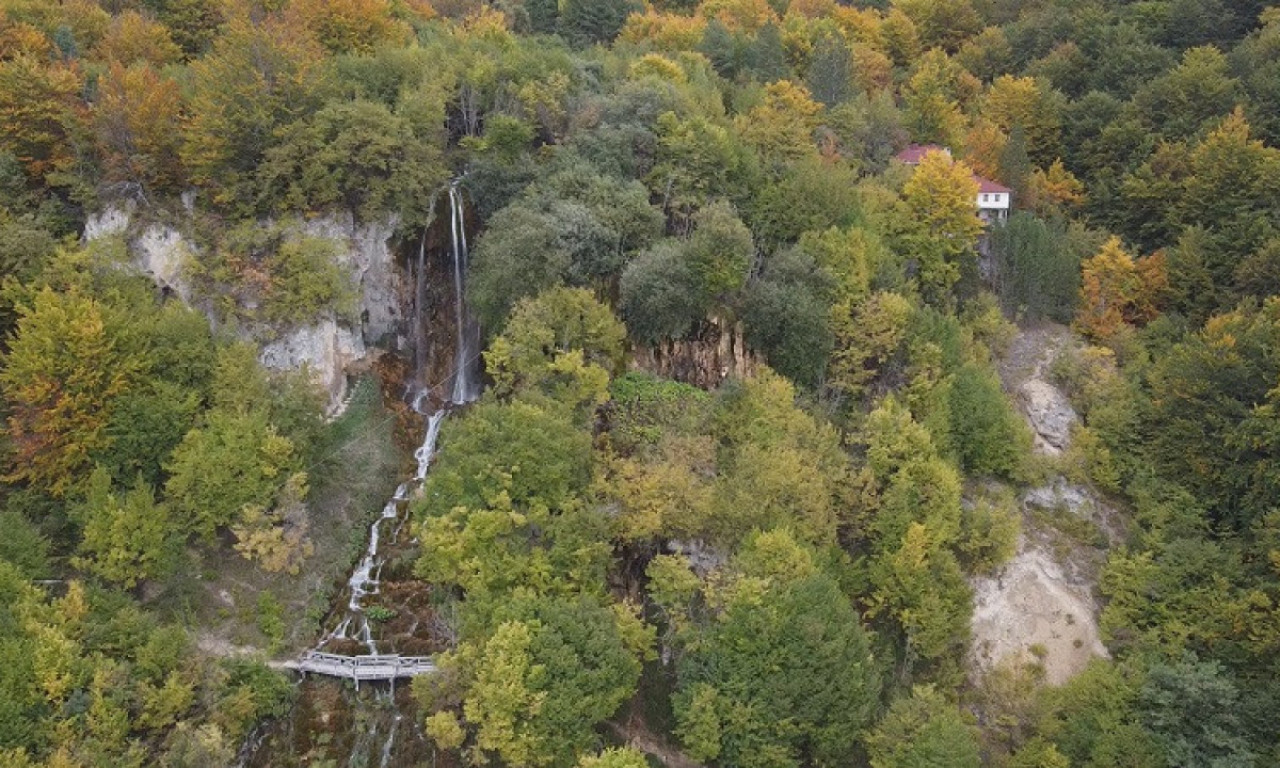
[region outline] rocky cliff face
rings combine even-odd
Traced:
[[[328,239],[338,245],[339,264],[349,272],[352,283],[359,287],[359,321],[353,325],[332,317],[321,318],[307,326],[291,329],[264,345],[259,359],[268,370],[307,369],[329,397],[328,411],[333,416],[342,409],[347,394],[348,374],[372,361],[377,349],[398,346],[405,322],[402,311],[407,290],[405,278],[391,246],[398,222],[394,218],[358,225],[349,213],[284,223],[286,228],[306,236]],[[131,203],[112,207],[87,218],[84,236],[86,242],[110,236],[124,238],[138,270],[153,279],[158,287],[188,303],[200,304],[184,274],[190,259],[199,259],[199,249],[178,226],[157,223],[137,224],[135,207]],[[251,328],[241,331],[247,337],[263,336]]]
[[[760,364],[757,358],[746,346],[742,323],[730,325],[711,317],[702,323],[688,338],[633,349],[632,365],[641,370],[709,390],[714,389],[729,378],[744,378],[752,374]]]
[[[356,224],[351,213],[332,215],[299,222],[298,232],[307,236],[328,239],[340,244],[339,263],[350,272],[353,284],[358,286],[360,298],[360,333],[366,346],[374,346],[386,342],[401,331],[404,323],[403,308],[407,289],[405,278],[391,246],[399,221],[393,217],[377,222]]]

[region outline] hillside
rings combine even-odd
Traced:
[[[0,522],[0,766],[487,765],[538,768],[915,766],[1270,766],[1280,761],[1271,714],[1280,695],[1280,520],[1275,511],[1280,443],[1280,9],[1245,0],[0,0]],[[431,657],[411,684],[295,681],[288,666],[303,652]]]

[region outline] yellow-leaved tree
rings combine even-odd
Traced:
[[[1078,331],[1098,341],[1111,340],[1125,325],[1138,325],[1149,321],[1158,315],[1157,300],[1169,286],[1163,254],[1159,253],[1136,261],[1124,248],[1118,237],[1112,237],[1103,246],[1099,252],[1082,264],[1081,300],[1074,324]]]
[[[19,305],[17,330],[0,370],[0,391],[8,408],[7,436],[10,443],[10,470],[4,479],[8,482],[25,482],[60,499],[87,476],[92,454],[108,445],[109,402],[126,390],[134,364],[116,345],[108,332],[103,308],[97,301],[74,291],[59,293],[48,287],[34,295],[29,305]]]
[[[984,225],[977,215],[975,204],[979,187],[968,165],[954,160],[945,152],[931,152],[926,154],[903,189],[904,234],[902,239],[908,256],[917,260],[919,285],[926,300],[943,300],[965,270],[976,267],[975,245]]]

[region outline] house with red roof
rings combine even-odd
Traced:
[[[988,224],[1007,220],[1011,207],[1012,189],[973,173],[972,179],[979,185],[975,203],[979,218]],[[915,167],[930,152],[942,152],[950,156],[951,152],[948,148],[932,144],[912,144],[897,154],[894,159],[905,165]]]

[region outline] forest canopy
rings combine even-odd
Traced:
[[[401,396],[423,312],[383,306],[399,325],[372,334],[369,305],[422,302],[422,286],[370,299],[367,264],[354,263],[327,223],[380,232],[391,268],[401,270],[436,237],[451,183],[472,238],[464,301],[480,326],[485,395],[445,422],[439,455],[408,515],[415,550],[395,566],[416,579],[449,642],[437,674],[414,681],[415,718],[446,764],[633,768],[646,758],[618,744],[654,740],[650,755],[721,766],[1267,766],[1280,760],[1271,714],[1280,698],[1280,516],[1276,513],[1280,326],[1280,10],[1257,0],[494,0],[0,0],[0,523],[0,764],[24,766],[227,765],[262,722],[291,711],[292,683],[266,665],[321,617],[287,615],[268,590],[219,618],[258,625],[259,654],[244,658],[204,646],[197,592],[236,564],[294,577],[354,557],[317,510],[366,502],[335,489],[357,478],[394,485],[394,471],[335,458],[358,438],[420,427]],[[1090,570],[1103,655],[1050,686],[1041,647],[994,671],[975,669],[976,586],[1033,546]],[[312,371],[267,366],[266,347],[321,326],[359,337],[366,385],[351,417],[329,419]],[[1018,366],[1033,368],[1073,417],[1053,451],[1028,422]],[[1114,513],[1105,519],[1031,510],[1028,493],[1067,485]],[[148,227],[176,233],[163,271],[141,244]],[[1015,352],[1038,339],[1063,339],[1051,365]]]

